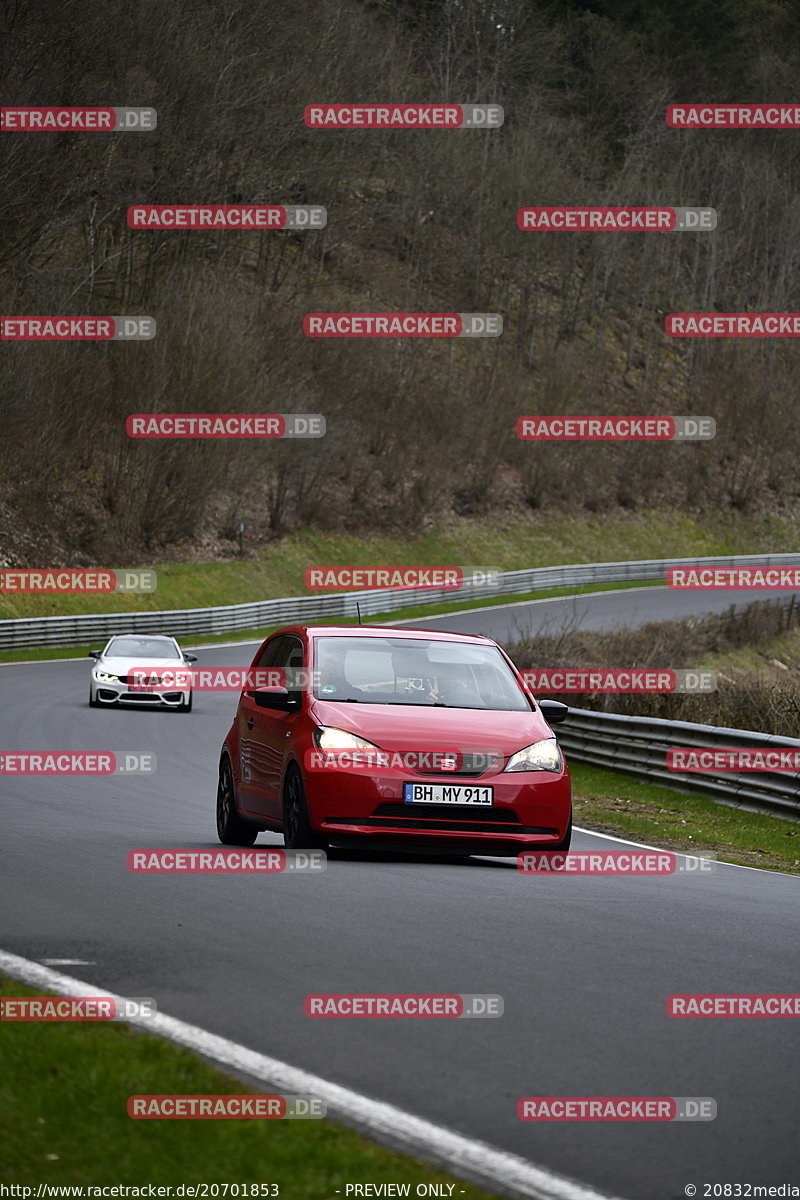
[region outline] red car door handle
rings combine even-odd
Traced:
[[[247,726],[249,730],[253,730],[252,729],[254,725],[254,719],[251,717],[247,719]]]

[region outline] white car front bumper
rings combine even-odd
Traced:
[[[91,682],[92,699],[99,704],[112,705],[121,703],[137,705],[143,707],[152,707],[159,704],[169,707],[180,707],[188,705],[192,694],[191,688],[185,689],[166,688],[162,689],[155,688],[145,691],[137,686],[134,690],[128,685],[128,676],[110,680],[98,678],[93,671]]]

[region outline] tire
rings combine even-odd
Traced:
[[[242,820],[236,811],[234,785],[230,762],[224,757],[220,764],[216,804],[216,824],[219,841],[224,845],[243,846],[252,846],[256,840],[259,831],[256,827]]]
[[[95,699],[93,696],[91,685],[90,684],[89,697],[89,706],[95,708],[100,706],[99,700]]]
[[[187,702],[182,702],[178,707],[178,711],[183,712],[190,712],[192,709],[193,697],[193,693],[190,693],[189,698]]]
[[[305,792],[301,774],[297,767],[290,767],[284,784],[283,805],[283,827],[284,843],[287,849],[328,849],[328,840],[313,830],[311,826],[305,796]]]

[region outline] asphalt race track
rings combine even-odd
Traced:
[[[159,758],[156,775],[106,778],[5,778],[0,877],[1,947],[24,957],[89,960],[65,970],[83,980],[127,996],[153,996],[160,1010],[628,1200],[666,1200],[707,1183],[800,1184],[798,1022],[790,1020],[673,1020],[666,1015],[665,998],[675,992],[797,992],[800,960],[800,879],[722,865],[712,874],[660,878],[524,877],[506,860],[433,861],[336,855],[323,875],[138,877],[125,868],[128,850],[147,847],[215,848],[214,799],[219,746],[236,707],[232,693],[196,694],[192,713],[88,709],[89,662],[84,660],[0,666],[7,701],[0,722],[0,750],[149,750]],[[711,1123],[522,1123],[516,1117],[516,1101],[524,1095],[714,1096],[719,1116]],[[302,999],[310,992],[501,993],[506,1013],[496,1020],[309,1020]],[[703,607],[731,595],[682,595],[660,589],[581,597],[598,621],[645,620],[684,610],[686,600]],[[482,611],[418,623],[502,635],[510,616]],[[254,654],[251,644],[200,650],[198,666],[244,666]],[[613,844],[595,835],[577,834],[574,849]],[[523,606],[536,621],[560,602]],[[258,845],[281,840],[262,833]]]
[[[765,594],[739,590],[721,591],[679,591],[659,586],[590,593],[580,596],[524,601],[501,606],[476,609],[411,621],[398,621],[393,624],[413,624],[425,628],[484,634],[503,644],[516,640],[527,634],[541,632],[558,632],[564,626],[594,631],[609,631],[624,627],[634,628],[653,621],[676,621],[724,612],[731,607],[741,610],[757,600],[790,598],[792,591],[771,591]]]

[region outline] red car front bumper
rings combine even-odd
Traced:
[[[568,832],[571,809],[570,773],[537,772],[489,773],[476,778],[460,776],[422,776],[414,772],[380,771],[368,774],[353,770],[307,769],[304,775],[309,814],[312,827],[334,841],[362,840],[392,844],[479,847],[481,853],[514,852],[535,846],[545,848],[561,843]],[[418,803],[404,802],[403,783],[487,785],[493,789],[492,806]]]

